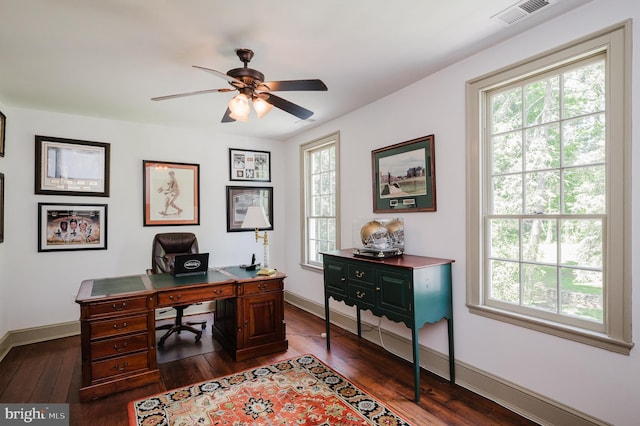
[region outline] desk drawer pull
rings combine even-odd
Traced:
[[[124,371],[129,365],[129,363],[128,362],[124,362],[122,365],[122,367],[121,368],[117,362],[114,366],[114,370],[119,371]]]
[[[123,310],[126,306],[126,302],[122,302],[120,305],[112,304],[113,309],[116,310]]]
[[[362,278],[365,276],[365,272],[364,271],[360,271],[356,270],[355,274],[357,278],[361,279]]]
[[[120,346],[114,343],[114,346],[113,346],[116,351],[120,351],[125,350],[129,343],[125,342]]]
[[[115,329],[122,328],[126,328],[128,326],[127,322],[124,322],[121,327],[118,327],[118,324],[113,324],[113,328]]]
[[[182,297],[181,293],[180,295],[179,293],[176,297],[177,300],[180,300]],[[172,294],[171,296],[170,294],[169,299],[174,300],[174,296]]]

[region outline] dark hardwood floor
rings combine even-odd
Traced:
[[[413,370],[412,365],[369,342],[339,328],[332,328],[332,351],[327,353],[325,339],[320,336],[325,326],[323,320],[286,303],[285,313],[289,351],[236,363],[214,342],[203,342],[202,350],[211,351],[160,364],[161,381],[157,383],[89,402],[80,402],[78,394],[81,383],[81,364],[80,337],[76,336],[13,348],[0,363],[0,403],[69,403],[71,425],[96,425],[115,426],[128,424],[127,409],[128,402],[153,394],[307,353],[313,354],[416,425],[536,425],[501,406],[423,370],[421,380],[422,397],[419,404],[413,403]],[[173,358],[168,341],[165,354],[159,354],[159,361]],[[195,345],[192,339],[184,345]]]

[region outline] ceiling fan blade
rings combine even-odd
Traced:
[[[328,91],[327,87],[320,79],[309,79],[307,80],[299,80],[277,81],[264,82],[259,84],[257,88],[258,90],[273,91]]]
[[[209,89],[191,92],[162,96],[151,98],[151,100],[156,101],[164,100],[182,97],[197,95],[218,92],[225,92],[234,91],[234,89],[226,88],[220,89]]]
[[[277,96],[270,93],[262,93],[258,96],[263,99],[267,102],[274,106],[299,118],[304,120],[312,116],[313,112],[298,105]]]
[[[231,112],[229,108],[227,108],[223,117],[221,121],[223,123],[231,122],[235,122],[236,120],[230,117]]]
[[[226,74],[215,70],[199,66],[193,65],[193,67],[213,74],[224,79],[230,83],[237,87],[245,87],[246,85],[244,82]]]

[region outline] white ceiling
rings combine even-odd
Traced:
[[[539,12],[509,26],[490,18],[518,2],[511,0],[324,0],[312,2],[301,0],[0,0],[0,104],[130,121],[187,126],[210,126],[216,131],[256,137],[284,138],[351,111],[396,91],[458,60],[589,1],[585,0],[555,0]],[[316,112],[306,123],[276,108],[260,121],[254,114],[248,123],[219,123],[233,93],[215,93],[154,102],[149,99],[158,96],[199,90],[230,87],[224,79],[192,67],[198,65],[224,72],[242,66],[235,53],[235,48],[250,48],[256,53],[249,66],[264,73],[266,80],[287,80],[319,78],[328,86],[328,92],[277,92],[279,96]]]

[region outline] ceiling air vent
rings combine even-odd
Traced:
[[[527,17],[537,12],[543,8],[552,4],[555,0],[527,0],[518,3],[493,16],[492,19],[496,19],[504,24],[510,25]]]

